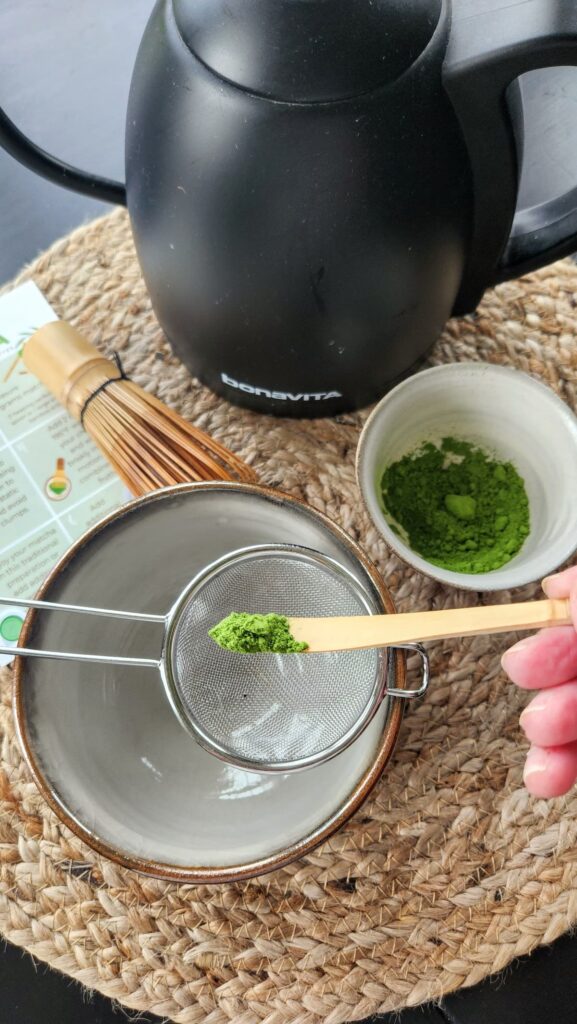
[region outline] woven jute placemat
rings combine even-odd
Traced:
[[[59,824],[32,783],[15,740],[10,703],[10,672],[2,674],[0,720],[0,929],[6,937],[63,972],[135,1009],[152,1011],[182,1024],[289,1024],[335,1024],[425,1001],[478,981],[541,944],[550,942],[577,922],[577,794],[549,802],[532,799],[521,785],[525,743],[517,720],[525,699],[500,672],[500,655],[506,640],[478,638],[437,644],[431,648],[434,681],[426,700],[408,710],[395,758],[368,801],[346,827],[313,854],[281,871],[252,881],[216,886],[187,886],[151,880],[101,859]],[[263,482],[300,497],[338,521],[361,545],[382,571],[400,610],[476,604],[483,596],[448,590],[402,565],[384,546],[362,510],[354,475],[354,452],[366,412],[313,422],[276,420],[233,408],[198,385],[172,355],[153,316],[134,255],[126,213],[118,211],[61,240],[27,269],[19,280],[34,279],[57,311],[101,346],[116,348],[134,379],[255,464]],[[520,368],[544,381],[575,409],[577,374],[576,318],[577,267],[567,261],[489,293],[475,315],[449,324],[431,356],[431,363],[481,359]],[[537,595],[537,586],[515,593],[519,600]]]

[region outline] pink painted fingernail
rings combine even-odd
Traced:
[[[507,653],[515,653],[523,650],[531,646],[538,638],[538,634],[534,634],[521,640],[511,647]]]
[[[549,584],[551,583],[555,583],[562,574],[558,573],[549,576],[543,579],[541,585],[543,590],[547,595]]]
[[[536,713],[536,712],[540,713],[546,710],[546,704],[537,702],[537,703],[531,702],[522,712],[519,720],[521,725],[523,724],[523,720],[530,715]]]
[[[546,751],[540,748],[531,748],[527,756],[523,776],[525,780],[531,775],[546,772],[548,765],[548,755]]]
[[[506,662],[512,657],[526,649],[528,649],[538,638],[538,634],[533,634],[532,636],[525,638],[518,642],[506,651],[504,653],[501,659],[502,667],[506,670]]]

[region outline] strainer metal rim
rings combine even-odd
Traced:
[[[181,698],[173,670],[172,660],[173,640],[183,609],[194,596],[195,592],[232,562],[237,563],[261,555],[280,554],[326,566],[345,579],[369,614],[379,614],[381,610],[371,604],[369,591],[352,572],[335,559],[314,549],[294,544],[275,544],[267,543],[234,550],[219,558],[202,569],[179,595],[167,615],[159,667],[166,694],[173,711],[181,724],[203,748],[223,762],[245,770],[268,774],[295,772],[321,765],[346,750],[366,729],[387,697],[387,684],[390,649],[384,648],[377,652],[378,664],[375,674],[375,683],[364,711],[346,733],[323,750],[305,758],[271,763],[252,760],[233,753],[213,738],[190,714]]]

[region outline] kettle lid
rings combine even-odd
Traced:
[[[442,9],[442,0],[172,0],[176,22],[182,38],[192,52],[212,71],[242,89],[271,98],[291,102],[318,102],[345,99],[389,83],[411,66],[426,47],[436,28]]]

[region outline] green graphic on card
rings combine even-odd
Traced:
[[[66,548],[89,527],[128,499],[130,495],[79,425],[71,420],[51,395],[27,372],[21,357],[27,338],[38,328],[58,318],[36,285],[29,282],[0,297],[0,595],[16,598],[31,598]],[[21,610],[0,604],[0,641],[2,645],[16,644],[22,618]],[[6,663],[10,658],[0,655],[0,663]]]

